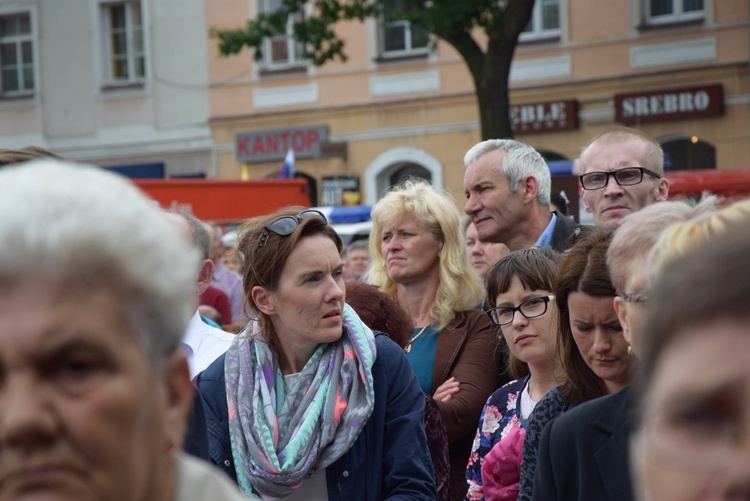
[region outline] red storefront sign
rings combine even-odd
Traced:
[[[723,88],[721,84],[645,92],[622,94],[615,94],[615,101],[616,121],[625,124],[656,122],[670,120],[715,117],[723,115],[724,111],[724,103]]]
[[[578,104],[576,100],[559,101],[516,105],[510,107],[510,116],[512,129],[516,133],[530,133],[556,131],[576,129],[578,125]]]
[[[293,149],[295,153],[295,158],[317,158],[321,156],[321,144],[327,141],[328,132],[326,126],[317,126],[261,131],[240,132],[235,135],[235,153],[238,161],[247,163],[280,160],[284,158],[288,150]]]

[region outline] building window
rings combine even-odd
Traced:
[[[304,16],[303,12],[299,12],[288,17],[286,27],[285,33],[276,35],[268,38],[264,41],[263,52],[263,64],[270,68],[297,66],[305,65],[306,61],[302,58],[304,49],[303,45],[295,40],[293,34],[294,23],[304,21]],[[282,0],[259,0],[259,5],[261,12],[270,13],[276,11],[281,7]]]
[[[525,41],[552,38],[558,38],[560,35],[560,0],[537,0],[534,6],[531,19],[519,37],[519,41]]]
[[[104,15],[106,57],[108,83],[114,84],[143,82],[146,72],[143,25],[140,1],[130,1],[117,3],[108,3],[103,5]]]
[[[31,30],[31,20],[29,12],[0,16],[0,75],[1,95],[6,96],[18,96],[29,95],[33,93],[35,84],[34,79],[33,42]]]
[[[649,24],[662,24],[671,23],[701,19],[704,17],[704,4],[703,0],[646,0],[646,9],[647,19]]]
[[[380,54],[386,57],[427,54],[430,42],[430,35],[420,26],[405,20],[399,14],[399,9],[403,9],[398,0],[394,2],[387,2],[383,9],[383,15],[380,22],[381,41]]]

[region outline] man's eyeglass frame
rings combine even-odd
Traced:
[[[587,191],[602,189],[608,185],[610,177],[613,177],[619,186],[631,186],[639,184],[643,181],[643,175],[647,174],[657,179],[661,179],[662,176],[651,170],[641,167],[628,167],[608,172],[604,171],[596,171],[587,173],[579,176],[579,179],[584,190],[589,190]],[[638,171],[640,175],[636,181],[632,182],[623,182],[618,177],[623,172],[629,172],[633,172]],[[587,187],[586,179],[593,175],[604,175],[605,179],[601,186],[593,187],[589,184]]]

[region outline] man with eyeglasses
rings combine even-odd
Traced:
[[[617,127],[609,129],[593,138],[584,149],[580,157],[580,178],[583,189],[583,201],[585,210],[593,215],[595,225],[613,229],[619,227],[624,217],[658,201],[667,200],[669,183],[664,176],[664,161],[663,152],[658,142],[637,130],[624,127]]]

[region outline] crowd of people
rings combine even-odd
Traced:
[[[596,224],[582,227],[566,215],[566,199],[552,194],[550,172],[538,151],[513,139],[482,141],[465,153],[464,206],[423,180],[410,178],[394,186],[373,206],[371,238],[345,246],[320,210],[292,206],[243,222],[236,242],[226,242],[221,226],[185,212],[159,209],[125,179],[95,167],[66,162],[39,148],[0,151],[0,383],[0,499],[237,500],[624,500],[750,499],[750,447],[745,439],[750,415],[749,315],[746,306],[750,288],[750,203],[704,195],[700,201],[670,200],[660,144],[637,130],[619,127],[601,132],[582,151],[579,170],[584,205]]]

